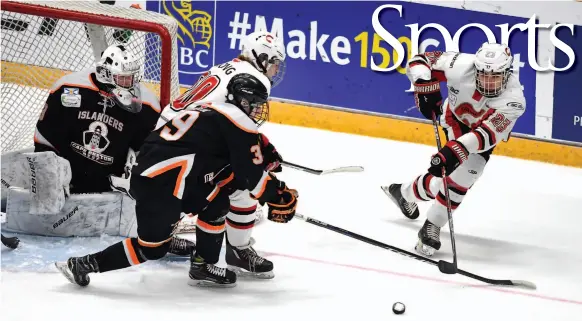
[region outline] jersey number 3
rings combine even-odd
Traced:
[[[163,128],[160,133],[160,137],[168,141],[175,141],[180,139],[192,126],[195,122],[199,116],[199,111],[183,111],[174,117],[172,121]]]

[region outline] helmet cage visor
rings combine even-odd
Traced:
[[[486,97],[497,97],[506,89],[509,77],[511,70],[506,70],[499,72],[495,72],[480,70],[476,70],[476,86],[479,93]]]

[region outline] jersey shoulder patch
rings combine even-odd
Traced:
[[[96,85],[93,81],[91,77],[91,73],[94,72],[94,68],[89,68],[80,71],[71,73],[62,77],[54,83],[50,90],[50,93],[54,93],[63,87],[79,88],[83,88],[95,91],[100,91]]]
[[[229,120],[233,124],[243,131],[255,134],[259,133],[258,132],[258,128],[255,122],[247,115],[240,109],[236,106],[228,103],[212,103],[205,106],[219,113]]]

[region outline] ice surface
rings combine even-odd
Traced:
[[[255,248],[274,262],[276,278],[269,280],[239,280],[237,287],[230,289],[202,289],[187,285],[187,262],[166,259],[121,271],[92,275],[90,287],[80,288],[71,284],[52,267],[52,261],[97,251],[122,238],[107,236],[91,239],[77,238],[60,239],[19,235],[22,246],[13,252],[2,247],[2,275],[0,316],[2,320],[157,320],[295,320],[302,319],[353,320],[500,320],[576,320],[582,315],[582,252],[580,246],[582,195],[579,187],[582,180],[582,170],[508,158],[494,155],[480,180],[468,194],[454,218],[460,268],[489,278],[530,280],[538,285],[537,291],[490,286],[459,275],[443,275],[435,267],[297,220],[284,225],[266,221],[257,226],[253,234],[257,242]],[[412,252],[418,230],[424,221],[428,203],[420,204],[421,216],[415,221],[406,220],[380,189],[381,185],[408,181],[426,170],[435,147],[267,123],[262,128],[286,160],[313,168],[328,169],[340,166],[363,165],[366,172],[318,176],[287,168],[278,176],[300,192],[299,212]],[[443,246],[434,259],[452,259],[447,229],[442,230]],[[405,314],[397,316],[392,313],[391,306],[397,300],[407,305]]]

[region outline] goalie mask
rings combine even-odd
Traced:
[[[137,113],[141,110],[142,106],[140,87],[141,73],[140,63],[136,57],[121,45],[114,45],[107,48],[103,53],[96,67],[96,77],[98,81],[107,85],[109,93],[112,95],[119,107],[133,113]]]
[[[285,71],[285,49],[282,43],[271,33],[264,31],[259,31],[248,35],[242,42],[242,50],[241,54],[251,60],[256,68],[266,76],[271,82],[272,87],[274,87],[282,81]]]
[[[491,98],[499,96],[506,88],[510,76],[512,72],[512,68],[513,58],[510,50],[508,46],[504,44],[484,43],[475,55],[476,83],[477,90],[485,97]]]
[[[227,86],[227,102],[237,106],[240,109],[246,114],[259,126],[268,119],[269,107],[267,102],[269,95],[270,86],[250,74],[242,73],[234,76],[229,82]]]

